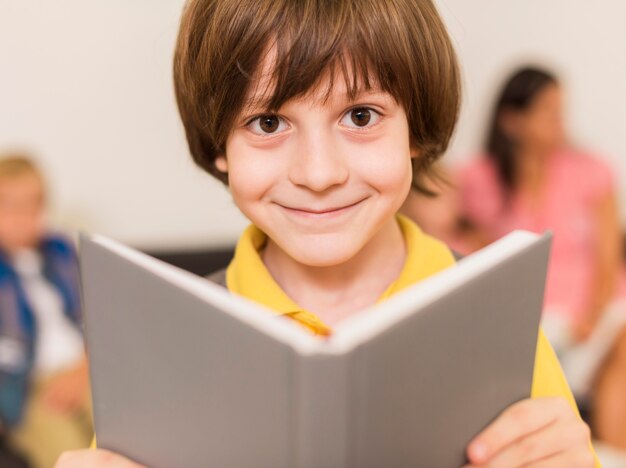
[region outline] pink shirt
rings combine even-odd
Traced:
[[[599,200],[611,193],[613,186],[611,171],[604,163],[587,155],[568,150],[555,154],[547,160],[547,171],[542,202],[533,208],[523,196],[515,195],[507,206],[504,200],[502,186],[496,174],[495,166],[489,158],[481,157],[459,172],[459,182],[461,211],[474,223],[486,231],[489,238],[496,239],[515,229],[522,229],[540,233],[549,229],[554,233],[554,237],[548,274],[545,303],[546,309],[563,315],[573,322],[585,312],[590,300],[594,271],[594,258],[598,237],[595,206]]]

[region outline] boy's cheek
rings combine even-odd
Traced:
[[[231,193],[236,204],[242,209],[248,204],[261,202],[274,185],[275,183],[271,175],[267,174],[261,169],[255,171],[248,168],[244,171],[239,171],[234,167],[229,173],[229,184]]]
[[[392,155],[383,153],[376,158],[362,170],[361,176],[368,184],[384,197],[404,200],[408,194],[411,186],[413,175],[410,158],[393,157]]]

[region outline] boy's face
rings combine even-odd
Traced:
[[[389,232],[395,214],[407,196],[412,180],[411,151],[407,118],[404,109],[389,94],[376,91],[363,92],[353,101],[349,100],[343,80],[337,79],[327,100],[323,100],[328,84],[326,79],[307,97],[289,101],[275,114],[268,114],[262,109],[253,105],[242,112],[226,145],[226,157],[217,158],[219,170],[228,171],[230,188],[235,201],[241,211],[290,257],[299,263],[311,266],[334,266],[349,260],[380,233]],[[247,97],[253,101],[263,97],[254,93]],[[266,89],[262,81],[258,88]]]
[[[33,247],[37,245],[44,231],[44,200],[43,189],[40,179],[34,174],[26,173],[16,177],[0,180],[0,246],[9,251],[21,248]]]

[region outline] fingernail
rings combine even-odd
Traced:
[[[482,460],[486,459],[488,452],[487,445],[481,442],[476,442],[478,443],[473,444],[471,448],[472,459],[473,458],[474,458],[478,461],[482,461]]]

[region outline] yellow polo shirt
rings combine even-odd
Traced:
[[[301,308],[283,291],[270,274],[263,262],[259,253],[266,241],[266,235],[252,224],[244,231],[237,245],[234,257],[226,272],[226,283],[229,290],[248,299],[261,304],[281,315],[292,318],[315,334],[325,336],[330,335],[333,331],[318,316]],[[402,215],[397,216],[398,221],[405,239],[407,250],[407,257],[403,268],[397,280],[391,284],[379,299],[379,302],[437,272],[454,264],[454,259],[449,249],[441,242],[427,235],[413,222]],[[554,396],[565,397],[578,415],[578,409],[555,354],[544,333],[540,330],[537,346],[533,380],[531,394],[532,398]],[[595,466],[600,467],[599,461]]]

